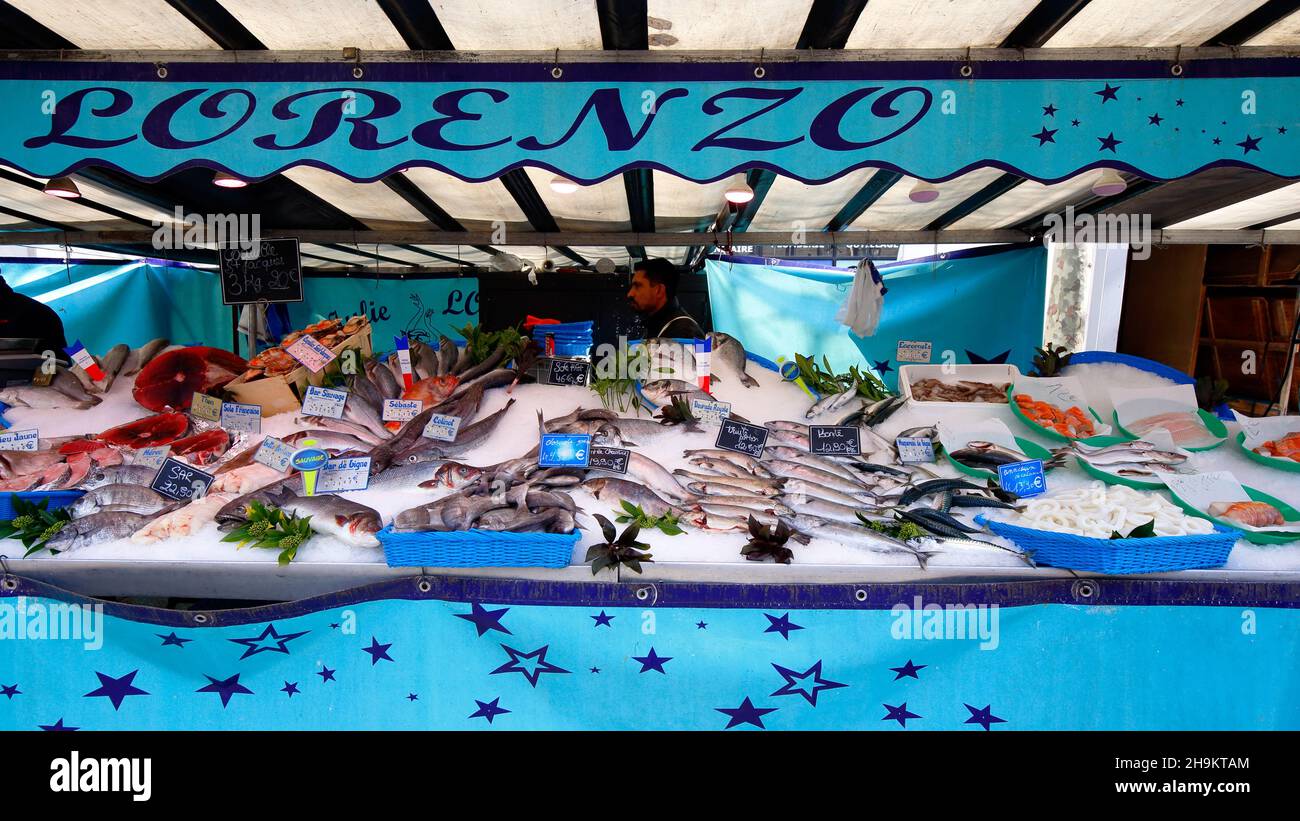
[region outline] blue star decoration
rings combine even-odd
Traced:
[[[372,666],[376,665],[380,660],[394,661],[387,653],[388,649],[392,647],[392,643],[384,644],[380,644],[373,635],[371,647],[363,648],[363,652],[370,654],[372,658]]]
[[[1149,124],[1159,126],[1163,119],[1158,113],[1148,116]]]
[[[223,708],[227,706],[233,695],[238,694],[254,695],[253,691],[239,683],[240,674],[236,673],[227,679],[219,680],[211,676],[204,674],[208,680],[209,684],[197,690],[198,693],[217,693],[221,700]]]
[[[540,676],[545,673],[566,674],[571,672],[546,661],[546,655],[550,646],[546,645],[527,654],[504,645],[500,646],[509,655],[510,660],[492,671],[492,675],[516,672],[521,673],[528,681],[532,687],[536,688]]]
[[[477,635],[481,637],[491,629],[511,635],[511,631],[500,624],[501,618],[509,611],[508,607],[492,610],[486,609],[476,602],[472,602],[472,612],[468,614],[454,614],[459,618],[472,622],[476,627]]]
[[[1253,138],[1248,134],[1244,140],[1235,144],[1237,147],[1243,147],[1243,154],[1248,154],[1252,151],[1259,151],[1258,145],[1262,138]]]
[[[888,713],[881,721],[895,720],[905,728],[907,719],[919,719],[923,717],[907,710],[906,702],[896,707],[886,704],[881,704],[887,709]]]
[[[729,721],[724,729],[730,729],[741,724],[750,724],[761,729],[766,729],[762,721],[762,716],[777,710],[779,708],[759,708],[755,706],[747,695],[740,706],[736,708],[713,708],[729,717]]]
[[[418,700],[418,694],[413,693],[409,693],[406,698],[409,702],[413,702]]]
[[[174,646],[183,649],[185,644],[194,640],[180,637],[173,630],[169,635],[155,634],[163,640],[161,646]]]
[[[1118,100],[1116,95],[1121,86],[1116,86],[1112,87],[1109,83],[1105,83],[1103,89],[1098,91],[1092,92],[1096,95],[1100,96],[1102,104],[1111,100]]]
[[[601,672],[599,667],[591,667],[589,671],[593,674],[598,674]]]
[[[243,645],[247,648],[240,657],[240,660],[265,652],[274,652],[286,654],[290,652],[286,646],[287,642],[307,634],[307,631],[282,635],[276,631],[273,623],[267,625],[260,635],[256,637],[233,639],[227,639],[233,643]]]
[[[1280,127],[1277,127],[1277,133],[1280,135],[1284,135],[1287,133],[1287,129],[1284,125]]]
[[[329,625],[330,629],[337,629],[341,626],[340,625],[339,623],[330,623]]]
[[[116,712],[128,695],[144,696],[150,694],[132,685],[133,681],[139,670],[137,669],[119,678],[115,678],[100,672],[96,671],[96,675],[100,682],[100,687],[84,695],[84,697],[108,697]]]
[[[977,709],[968,704],[963,704],[972,715],[963,723],[968,724],[980,724],[986,731],[990,730],[990,725],[994,723],[1006,723],[1006,720],[992,715],[991,710],[991,705],[986,705],[986,707],[981,709]]]
[[[68,726],[64,725],[64,721],[61,716],[53,725],[38,725],[40,730],[50,732],[70,732],[79,730],[79,727]]]
[[[1108,137],[1100,137],[1096,138],[1102,143],[1098,151],[1107,150],[1117,154],[1115,147],[1123,142],[1123,141],[1114,138],[1113,131],[1108,134]]]
[[[486,719],[491,724],[496,716],[513,712],[509,710],[499,706],[500,697],[496,697],[490,702],[485,702],[475,699],[478,709],[468,717],[471,719],[481,717]]]
[[[848,685],[822,678],[822,660],[819,659],[814,665],[804,672],[800,673],[773,663],[773,667],[785,680],[785,684],[771,695],[774,696],[799,695],[805,698],[812,706],[816,707],[818,694],[825,690],[847,687]],[[807,689],[802,685],[796,686],[795,681],[803,681],[812,676],[813,684],[812,689]]]
[[[1217,146],[1217,145],[1221,145],[1222,141],[1221,138],[1216,137],[1212,141],[1213,144]]]
[[[598,615],[590,616],[595,622],[594,627],[605,626],[613,628],[611,623],[614,616],[608,616],[603,609]]]
[[[672,659],[672,657],[662,657],[657,655],[655,649],[651,647],[648,655],[640,657],[631,657],[636,661],[643,665],[639,673],[643,673],[654,670],[666,675],[663,665]]]
[[[336,670],[323,666],[322,670],[314,673],[322,677],[322,683],[336,680],[334,675]]]
[[[967,349],[965,352],[970,363],[975,364],[1005,364],[1010,356],[1011,350],[1009,349],[991,358],[986,358],[975,353]]]
[[[904,677],[911,677],[920,680],[917,671],[923,669],[929,665],[916,665],[909,659],[903,667],[888,668],[897,674],[894,680],[896,681]]]
[[[293,695],[301,693],[296,682],[292,682],[285,681],[281,691],[286,693],[288,698],[292,698]]]
[[[1039,141],[1039,148],[1049,142],[1055,143],[1054,135],[1060,129],[1048,129],[1044,126],[1038,133],[1030,136]]]
[[[883,375],[893,370],[892,366],[889,363],[889,359],[877,361],[873,360],[872,363],[874,369],[878,374]]]
[[[15,685],[0,685],[0,696],[5,696],[11,701],[14,696],[23,693],[18,689],[18,685],[14,684]]]
[[[1050,103],[1048,105],[1043,107],[1043,112],[1045,116],[1054,117],[1055,114],[1059,109]]]
[[[790,631],[805,629],[803,627],[792,623],[787,612],[778,618],[766,613],[763,614],[770,622],[769,626],[763,631],[766,633],[779,633],[788,641]]]
[[[1072,119],[1071,122],[1071,126],[1074,127],[1078,127],[1081,125],[1081,121],[1077,119]]]
[[[708,626],[706,622],[701,621],[696,623],[697,629],[707,629]]]
[[[1175,100],[1176,107],[1183,107],[1184,105],[1184,100],[1180,98]]]

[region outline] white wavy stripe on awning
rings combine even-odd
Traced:
[[[815,232],[823,230],[829,221],[867,182],[876,173],[876,169],[858,169],[836,179],[819,185],[810,185],[788,177],[776,176],[748,228],[753,231],[802,231]]]
[[[1300,44],[1300,10],[1297,10],[1246,42],[1250,46],[1280,46]]]
[[[563,194],[552,190],[551,181],[556,176],[553,172],[528,166],[525,171],[561,230],[630,230],[630,216],[625,185],[621,176],[615,176],[594,185],[579,186],[573,193]]]
[[[79,204],[74,200],[62,199],[8,180],[0,180],[0,205],[25,213],[37,218],[88,230],[129,230],[140,228],[137,224]],[[0,212],[0,222],[10,225],[23,223],[24,219]],[[47,226],[33,225],[34,230],[53,230]]]
[[[433,201],[468,228],[490,228],[492,221],[503,221],[509,225],[517,225],[527,231],[526,217],[500,180],[492,180],[481,183],[470,183],[440,171],[423,167],[412,167],[402,173]]]
[[[996,47],[1037,4],[1037,0],[969,0],[963,3],[939,2],[932,0],[871,0],[860,15],[846,45],[850,49],[923,48]]]
[[[1300,212],[1300,183],[1296,183],[1256,196],[1169,226],[1170,229],[1240,229],[1289,214]]]
[[[353,46],[365,50],[407,50],[407,45],[375,0],[249,0],[220,0],[228,11],[270,50],[333,50]]]
[[[1137,46],[1141,47],[1198,46],[1261,6],[1267,0],[1145,0],[1141,3],[1130,0],[1091,0],[1045,43],[1045,47],[1094,47]]]
[[[1063,209],[1067,204],[1080,202],[1091,197],[1091,186],[1102,174],[1102,170],[1093,170],[1057,184],[1047,185],[1031,180],[1027,180],[949,227],[953,230],[999,229],[1013,226],[1036,215],[1049,211]]]
[[[78,0],[72,3],[65,0],[9,0],[10,4],[82,49],[157,49],[180,50],[219,49],[218,45],[164,0]]]
[[[146,203],[122,195],[111,189],[104,188],[79,176],[74,175],[72,179],[85,199],[132,214],[155,223],[171,222],[175,221],[174,211],[168,212]],[[33,176],[7,166],[0,166],[9,173],[43,184],[48,178]],[[39,194],[39,196],[26,200],[44,205],[47,200],[58,200],[56,198],[33,189],[28,189],[29,194]],[[116,220],[117,218],[87,206],[83,207],[99,215],[99,219]],[[0,214],[0,221],[11,223],[18,221],[16,217]],[[0,199],[0,205],[7,204],[4,200]],[[11,207],[18,208],[16,203]]]
[[[720,211],[725,201],[724,193],[729,186],[744,179],[743,173],[711,183],[703,184],[691,181],[666,172],[653,171],[654,203],[658,230],[674,230],[680,228],[707,228]]]
[[[299,166],[285,170],[283,175],[336,208],[363,222],[372,229],[396,228],[427,223],[423,215],[382,182],[357,183],[332,172],[308,166]]]
[[[602,42],[596,6],[591,0],[523,0],[432,0],[432,6],[454,47],[459,50],[601,50]]]
[[[905,176],[889,189],[850,225],[854,230],[919,230],[1000,176],[1004,172],[991,168],[982,168],[945,182],[937,184],[940,194],[937,199],[929,203],[917,203],[909,200],[909,193],[917,180]]]
[[[650,18],[650,45],[653,50],[663,48],[681,50],[793,49],[796,45],[812,5],[812,0],[648,0],[648,14]]]

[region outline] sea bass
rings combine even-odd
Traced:
[[[359,547],[379,547],[379,541],[375,535],[382,527],[381,517],[375,510],[332,494],[309,496],[300,496],[287,488],[282,487],[270,494],[270,502],[285,512],[302,517],[311,517],[309,524],[313,531],[334,537],[349,545]]]

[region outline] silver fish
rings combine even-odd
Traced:
[[[85,390],[82,385],[72,373],[65,368],[58,367],[50,386],[76,402],[97,405],[102,401],[102,397],[94,396]]]
[[[781,497],[797,514],[815,516],[822,519],[858,526],[860,522],[857,516],[859,512],[865,515],[880,515],[876,509],[850,506],[815,497],[805,497],[801,499],[796,499],[789,497]],[[812,535],[817,535],[814,530]]]
[[[696,480],[688,483],[687,488],[698,495],[712,497],[717,496],[758,495],[772,497],[779,495],[781,491],[780,486],[772,486],[760,488],[747,488],[725,483],[729,477],[714,477],[709,480]]]
[[[775,420],[764,423],[764,427],[773,432],[791,432],[796,433],[805,437],[809,435],[809,427],[807,424],[790,420]]]
[[[157,473],[157,469],[141,465],[114,465],[102,467],[96,467],[92,469],[78,487],[85,490],[89,490],[113,484],[130,484],[148,487]]]
[[[156,512],[173,504],[173,500],[163,496],[146,485],[122,483],[103,485],[89,490],[67,508],[74,518],[85,516],[107,509],[112,509],[144,514]]]
[[[402,390],[400,381],[396,380],[390,370],[377,360],[369,360],[364,366],[367,374],[385,399],[395,399],[400,397]]]
[[[745,350],[741,342],[733,337],[721,332],[713,332],[708,335],[712,342],[712,355],[714,359],[726,365],[728,370],[736,372],[742,384],[748,388],[757,386],[759,382],[746,373],[746,368],[748,360]]]
[[[312,496],[300,496],[284,486],[270,494],[271,503],[285,512],[302,517],[311,517],[308,524],[314,532],[332,536],[349,545],[360,547],[378,547],[379,543],[375,535],[382,527],[380,515],[370,508],[332,494],[324,494]]]
[[[302,426],[306,425],[351,436],[370,445],[378,445],[387,438],[387,430],[382,437],[374,431],[364,426],[341,419],[335,419],[328,417],[308,416],[295,419],[295,424]]]
[[[700,457],[690,459],[691,464],[719,475],[738,478],[756,478],[754,473],[729,461],[721,459],[712,459]]]
[[[117,510],[109,510],[90,514],[70,521],[52,538],[44,545],[48,550],[61,552],[105,542],[128,538],[158,516],[178,508],[181,504],[172,504],[153,513],[144,514]]]
[[[816,483],[849,495],[865,493],[867,488],[861,480],[856,479],[850,480],[802,461],[798,462],[779,459],[764,460],[768,468],[776,475],[791,479],[797,479]]]
[[[613,504],[619,501],[625,501],[639,506],[650,516],[663,516],[669,513],[678,513],[678,509],[648,488],[638,483],[614,478],[599,477],[586,479],[581,485],[598,499]]]
[[[82,410],[92,407],[98,403],[92,400],[77,400],[52,387],[30,386],[12,386],[0,390],[0,402],[13,407],[22,407],[47,410],[72,408]]]
[[[792,523],[797,529],[828,540],[878,553],[905,556],[917,561],[921,569],[926,569],[928,560],[937,551],[923,551],[906,543],[865,527],[825,521],[816,517],[800,515],[793,518]]]
[[[444,335],[439,337],[439,346],[437,350],[438,371],[440,375],[446,375],[450,374],[457,360],[459,352],[456,343],[452,340]]]
[[[792,509],[778,502],[769,500],[770,504],[765,507],[752,503],[743,505],[720,503],[701,503],[698,507],[709,516],[738,517],[743,519],[747,514],[789,515],[793,513]]]
[[[641,392],[646,399],[658,406],[671,405],[674,396],[679,396],[688,403],[693,399],[698,399],[704,401],[715,401],[713,396],[699,389],[698,385],[678,379],[658,379],[642,385]]]
[[[786,445],[773,445],[765,447],[763,455],[767,459],[780,459],[788,461],[800,461],[824,471],[837,475],[844,479],[851,481],[861,481],[861,476],[845,462],[836,461],[829,457],[811,454]]]
[[[687,458],[692,465],[703,467],[707,467],[709,463],[722,463],[743,472],[739,474],[727,471],[727,475],[750,476],[760,478],[772,478],[772,473],[763,465],[761,461],[745,454],[720,450],[709,453],[700,452]]]
[[[674,475],[679,476],[691,481],[725,485],[763,495],[770,495],[773,490],[779,487],[781,480],[752,477],[722,476],[712,475],[678,469],[673,471]]]
[[[877,500],[877,495],[864,491],[854,494],[844,493],[816,482],[809,481],[804,479],[792,478],[787,480],[783,488],[787,502],[808,497],[816,497],[849,506],[860,506],[864,504],[874,504]]]
[[[856,385],[848,390],[838,394],[828,394],[812,405],[806,414],[806,418],[811,419],[833,409],[843,405],[857,393]]]

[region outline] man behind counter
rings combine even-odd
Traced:
[[[697,322],[681,307],[676,298],[679,274],[675,266],[664,258],[649,258],[636,263],[627,299],[632,309],[643,316],[646,338],[661,337],[686,339],[703,338],[705,334]]]
[[[52,351],[61,359],[66,357],[64,350],[67,344],[62,321],[53,309],[27,296],[14,292],[4,279],[0,276],[0,338],[34,338],[38,340],[36,352]]]

